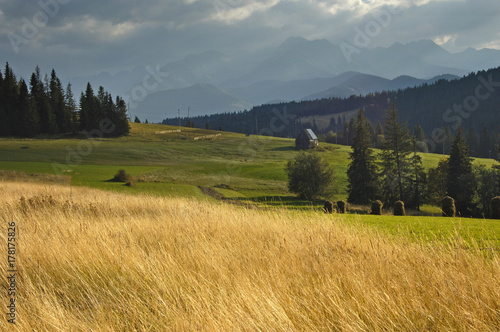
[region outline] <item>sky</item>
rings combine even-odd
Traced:
[[[451,52],[459,52],[469,47],[500,49],[500,1],[496,0],[265,0],[259,1],[239,0],[62,0],[0,0],[0,63],[9,62],[19,76],[27,78],[38,64],[44,73],[54,68],[61,78],[107,72],[112,74],[139,66],[153,66],[181,59],[186,55],[215,49],[230,54],[241,52],[248,54],[266,48],[278,46],[292,35],[309,39],[326,39],[336,44],[353,43],[358,32],[371,32],[368,47],[389,46],[396,42],[404,43],[424,39],[432,40]]]

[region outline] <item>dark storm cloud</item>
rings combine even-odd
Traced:
[[[325,38],[337,43],[352,40],[356,26],[362,30],[367,23],[374,20],[373,13],[389,7],[402,9],[400,13],[391,18],[391,22],[373,40],[371,47],[421,39],[432,39],[444,44],[449,50],[459,50],[469,46],[476,47],[500,47],[500,37],[497,32],[500,13],[500,2],[496,0],[460,1],[400,0],[376,1],[347,0],[342,1],[298,0],[270,0],[258,1],[236,0],[176,0],[170,1],[152,0],[114,0],[110,1],[44,0],[36,1],[0,0],[0,61],[10,61],[20,72],[32,70],[37,63],[47,71],[54,67],[68,75],[76,75],[106,70],[112,72],[140,65],[153,65],[178,59],[187,54],[213,49],[229,52],[236,50],[252,51],[265,47],[276,46],[290,36],[299,36],[310,39]],[[29,24],[33,24],[38,32],[29,31]],[[47,19],[45,24],[40,23],[45,12]],[[32,32],[28,37],[24,32]]]

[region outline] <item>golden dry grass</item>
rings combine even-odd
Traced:
[[[342,225],[342,221],[331,216],[302,212],[249,210],[241,207],[192,200],[124,195],[82,188],[72,188],[51,184],[0,182],[1,248],[6,248],[7,222],[14,220],[18,223],[18,285],[17,330],[22,331],[188,331],[192,330],[217,331],[320,331],[498,331],[500,324],[500,260],[494,253],[488,258],[473,250],[464,250],[452,243],[424,245]],[[1,290],[2,308],[8,304],[5,281]],[[4,317],[0,323],[0,330],[11,328]],[[5,279],[7,266],[1,263],[0,275]]]

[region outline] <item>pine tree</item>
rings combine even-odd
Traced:
[[[408,197],[406,195],[410,177],[411,171],[410,167],[411,163],[410,156],[412,148],[409,132],[405,123],[398,123],[398,112],[394,103],[386,110],[385,120],[384,143],[381,155],[381,160],[383,183],[383,191],[385,202],[391,205],[397,200],[406,201]]]
[[[368,121],[364,115],[364,111],[360,109],[358,112],[355,128],[356,135],[352,138],[352,151],[349,157],[351,161],[347,170],[348,182],[348,202],[355,204],[367,204],[378,197],[378,178],[377,169],[373,152]]]
[[[139,116],[135,116],[134,123],[139,123],[140,125],[141,122],[139,118],[137,117]]]
[[[473,206],[473,199],[476,187],[476,181],[473,173],[472,160],[469,155],[468,147],[463,137],[463,129],[459,126],[451,148],[451,151],[448,163],[447,188],[447,194],[455,199],[456,210],[463,216],[467,216],[471,214],[471,210]]]

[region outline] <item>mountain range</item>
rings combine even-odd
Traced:
[[[176,117],[179,109],[185,113],[189,107],[193,115],[198,115],[238,111],[257,105],[274,102],[335,97],[344,97],[386,90],[395,90],[433,82],[440,79],[452,80],[475,71],[497,67],[500,63],[500,51],[489,49],[476,50],[471,48],[459,53],[450,53],[432,41],[424,40],[404,44],[396,43],[387,48],[361,49],[359,54],[355,54],[348,60],[340,47],[327,40],[308,40],[298,37],[291,37],[277,47],[252,53],[224,54],[218,51],[211,51],[187,56],[183,59],[155,66],[139,67],[112,75],[106,73],[95,76],[70,78],[75,87],[83,87],[87,82],[115,88],[114,94],[129,96],[132,106],[131,113],[151,122],[158,122],[167,117]],[[158,69],[163,75],[155,82],[150,73]],[[143,84],[146,80],[155,89],[145,89]]]

